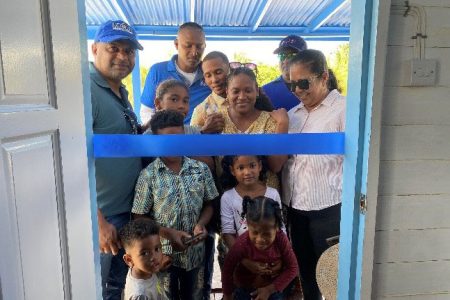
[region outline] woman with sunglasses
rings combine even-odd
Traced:
[[[329,247],[325,239],[339,235],[342,183],[342,171],[343,157],[339,155],[293,155],[285,165],[282,173],[283,185],[283,203],[289,207],[290,230],[293,247],[299,264],[305,300],[314,299],[322,299],[317,285],[315,272],[318,259],[323,252]],[[292,58],[289,63],[291,91],[302,101],[289,111],[289,133],[312,133],[341,132],[345,130],[345,99],[338,91],[334,80],[329,81],[329,73],[325,57],[321,51],[308,49],[301,52]]]
[[[256,76],[253,70],[244,66],[232,69],[227,78],[227,99],[229,103],[228,110],[224,113],[225,125],[222,133],[229,134],[287,133],[288,127],[288,117],[285,109],[276,110],[269,112],[261,109],[255,106],[260,91],[257,85]],[[267,160],[269,170],[267,174],[267,185],[274,188],[279,189],[279,181],[276,175],[281,169],[284,163],[287,159],[287,155],[277,155],[273,156],[269,156]]]

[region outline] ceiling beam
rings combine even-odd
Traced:
[[[330,27],[320,28],[314,32],[309,32],[309,27],[259,27],[257,31],[251,33],[251,27],[235,27],[203,26],[207,40],[279,40],[287,35],[292,34],[300,35],[306,39],[311,40],[338,40],[347,41],[350,35],[350,29],[347,27]],[[133,26],[137,33],[139,39],[148,40],[173,40],[176,36],[178,30],[178,26]],[[87,26],[88,39],[93,39],[98,26]]]
[[[120,18],[124,21],[130,25],[132,25],[130,22],[130,18],[128,14],[127,15],[126,10],[122,0],[111,0],[110,2],[111,4],[115,9]]]
[[[250,26],[252,27],[251,31],[254,32],[257,30],[269,7],[272,1],[273,0],[262,0],[259,4],[257,9],[250,21]]]
[[[196,17],[195,13],[196,11],[196,0],[190,0],[190,16],[189,21],[192,22],[196,22],[195,17]]]
[[[325,8],[313,19],[308,27],[309,32],[313,32],[319,29],[322,25],[326,23],[332,15],[333,15],[345,5],[349,0],[334,0]]]

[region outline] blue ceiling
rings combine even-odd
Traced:
[[[297,34],[308,40],[339,40],[344,41],[349,39],[350,27],[351,1],[347,0],[86,0],[86,19],[88,38],[92,39],[99,24],[107,20],[121,19],[126,21],[136,29],[140,40],[173,40],[179,25],[189,21],[195,21],[203,26],[208,40],[277,40],[289,34]]]

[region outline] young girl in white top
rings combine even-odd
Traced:
[[[242,204],[244,195],[252,198],[263,196],[273,199],[281,205],[280,195],[276,189],[266,186],[265,181],[265,166],[264,157],[258,156],[225,156],[222,161],[223,173],[221,178],[223,187],[227,191],[222,195],[221,202],[221,212],[222,236],[227,247],[231,248],[234,243],[236,238],[247,231],[247,224],[246,220],[242,215]]]

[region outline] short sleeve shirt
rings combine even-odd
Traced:
[[[148,214],[161,226],[171,228],[192,234],[193,230],[199,219],[201,212],[204,203],[214,199],[218,194],[213,178],[209,169],[206,164],[183,156],[182,167],[179,174],[175,173],[164,164],[159,157],[142,171],[137,182],[135,196],[133,204],[132,212],[136,214]],[[173,252],[168,240],[163,239],[162,244],[163,253],[168,255],[172,254],[172,265],[188,270],[188,271],[199,266],[203,260],[204,248],[202,243],[189,247],[185,252]]]
[[[134,194],[134,188],[137,179],[142,168],[141,158],[137,157],[131,158],[107,158],[95,159],[97,201],[98,207],[104,216],[110,216],[118,214],[130,212]],[[130,113],[132,109],[127,97],[127,93],[124,87],[120,88],[122,99],[118,97],[110,88],[106,81],[91,63],[90,66],[90,81],[92,108],[93,126],[93,134],[133,134],[133,129],[132,125],[125,116],[125,112]]]
[[[194,110],[192,115],[190,124],[196,126],[203,126],[207,117],[208,113],[217,112],[225,112],[228,107],[228,100],[212,92],[203,102],[196,106]]]

